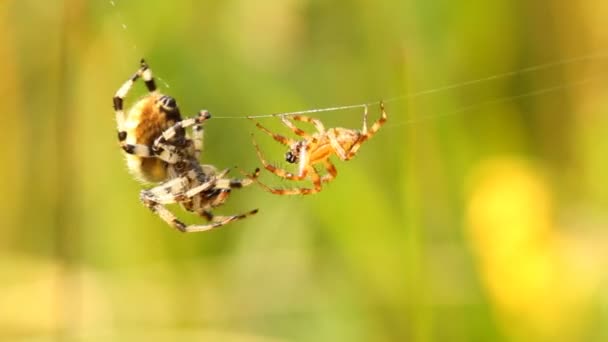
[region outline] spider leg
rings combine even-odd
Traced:
[[[289,118],[285,116],[281,116],[280,118],[283,124],[289,128],[291,130],[297,135],[302,137],[306,139],[310,138],[310,136],[308,133],[294,125],[289,119]]]
[[[372,138],[375,134],[387,120],[387,115],[382,102],[380,104],[381,116],[372,126],[368,131],[367,125],[367,105],[365,108],[363,119],[363,127],[360,135],[352,145],[346,151],[339,142],[337,136],[336,132],[333,128],[328,131],[328,135],[330,143],[336,154],[340,159],[346,161],[352,159],[358,151],[362,143]]]
[[[233,178],[231,179],[218,179],[216,182],[216,187],[221,188],[229,188],[227,189],[242,188],[251,185],[253,182],[253,180],[249,178],[241,179]]]
[[[196,117],[185,119],[177,122],[172,126],[166,129],[154,142],[155,145],[169,141],[185,136],[185,129],[191,126],[199,126],[202,130],[202,124],[211,117],[210,113],[206,110],[202,110]]]
[[[350,148],[348,152],[347,157],[345,160],[349,160],[351,159],[355,156],[362,144],[364,142],[369,139],[370,136],[368,135],[362,135]]]
[[[180,156],[176,152],[177,148],[169,143],[180,139],[185,139],[186,135],[185,129],[191,126],[193,127],[194,135],[193,139],[196,159],[198,159],[202,148],[203,128],[203,123],[211,117],[209,112],[203,109],[196,117],[185,119],[176,123],[172,126],[168,128],[154,141],[152,149],[156,156],[169,163],[174,163],[180,160]]]
[[[256,169],[254,173],[251,177],[253,180],[265,190],[277,195],[304,195],[313,194],[322,191],[322,183],[327,183],[333,180],[337,175],[337,170],[331,161],[330,162],[328,159],[324,160],[324,165],[328,173],[320,177],[317,171],[311,166],[307,167],[307,172],[310,176],[311,180],[313,184],[313,188],[296,188],[286,189],[272,188],[256,179],[259,175],[259,169]]]
[[[257,172],[253,180],[265,190],[274,194],[279,195],[304,195],[313,194],[321,191],[322,187],[322,180],[317,171],[311,166],[309,166],[306,173],[309,174],[314,187],[312,188],[295,188],[287,189],[273,188],[257,180]]]
[[[312,149],[317,147],[318,141],[317,137],[312,137],[304,146],[300,151],[299,162],[299,176],[304,177],[310,165],[310,152]]]
[[[199,185],[186,191],[185,196],[190,198],[196,196],[196,195],[213,187],[214,188],[224,190],[228,193],[231,189],[236,188],[242,188],[250,185],[254,182],[251,178],[241,179],[237,179],[235,178],[231,179],[223,178],[226,173],[230,170],[228,168],[214,178],[209,181]],[[222,193],[220,196],[224,196]]]
[[[147,87],[150,92],[156,91],[156,86],[150,69],[143,59],[140,61],[140,67],[135,74],[122,85],[116,92],[113,98],[113,106],[115,113],[118,132],[118,138],[120,142],[123,142],[126,138],[127,133],[124,127],[125,122],[124,105],[123,103],[125,98],[131,89],[136,80],[142,77]]]
[[[168,224],[181,232],[187,233],[207,231],[227,224],[234,221],[240,220],[257,213],[259,209],[255,209],[243,214],[228,216],[215,216],[208,211],[203,212],[204,217],[211,221],[211,223],[204,225],[187,225],[176,217],[176,216],[163,205],[152,200],[146,199],[142,199],[145,205],[152,211],[158,214],[160,218]]]
[[[367,120],[368,114],[368,106],[366,105],[365,104],[363,116],[363,120],[362,133],[364,134],[368,134]]]
[[[367,125],[366,121],[367,117],[367,106],[364,114],[364,121],[363,130],[362,132],[365,137],[366,135],[366,140],[371,138],[385,123],[387,120],[387,115],[385,109],[384,103],[380,101],[380,106],[381,114],[380,118],[375,122],[369,130],[368,132],[367,127]]]
[[[186,186],[188,180],[182,177],[180,177],[148,190],[142,190],[140,193],[140,199],[144,205],[159,216],[164,221],[171,226],[183,232],[186,225],[182,222],[171,212],[164,206],[165,204],[176,203],[180,197],[180,193],[182,193]]]
[[[118,139],[121,146],[126,153],[142,157],[150,157],[155,156],[148,146],[139,144],[126,144],[125,142],[127,135],[125,126],[124,100],[135,82],[140,78],[142,78],[149,92],[153,92],[157,89],[151,70],[144,60],[142,59],[140,63],[140,67],[132,77],[126,81],[116,92],[113,98],[113,107],[115,112],[118,132]],[[165,155],[163,160],[168,161]]]
[[[306,122],[311,124],[314,125],[318,132],[321,134],[325,133],[325,129],[323,124],[320,120],[303,115],[296,114],[298,115],[295,115],[291,116],[292,119],[297,121]]]
[[[254,122],[257,128],[269,135],[275,140],[280,143],[284,145],[289,146],[295,143],[295,140],[288,138],[278,134],[276,134],[267,129],[263,126],[254,120],[250,118],[249,119]]]
[[[200,155],[203,148],[204,128],[202,122],[193,125],[193,135],[192,139],[194,143],[194,147],[195,151],[194,155],[197,160],[200,158]],[[198,116],[206,116],[205,120],[210,119],[210,114],[206,111],[200,111]]]
[[[355,156],[362,143],[372,138],[379,129],[384,125],[387,120],[387,116],[383,102],[380,102],[380,106],[381,114],[380,118],[373,124],[371,128],[367,131],[366,123],[367,111],[364,112],[364,119],[363,134],[359,138],[350,148],[347,155],[347,160]]]
[[[157,88],[151,70],[143,58],[142,58],[140,62],[141,68],[140,66],[141,76],[149,92],[153,92],[157,90]]]
[[[172,227],[182,232],[186,232],[185,228],[188,226],[181,221],[170,211],[163,205],[153,200],[141,198],[142,202],[153,212],[157,214],[162,220]]]
[[[179,177],[161,184],[153,188],[141,191],[140,195],[140,199],[145,203],[146,199],[147,200],[153,201],[159,204],[169,204],[178,202],[178,199],[185,197],[185,191],[189,183],[188,179],[184,177]]]
[[[174,148],[173,146],[167,146],[168,150],[163,149],[159,149],[155,150],[146,145],[138,144],[126,144],[124,143],[120,145],[125,153],[141,157],[145,157],[147,158],[152,157],[156,157],[168,163],[173,164],[179,160],[179,155],[178,155],[170,150]]]
[[[234,221],[240,220],[257,213],[259,209],[255,209],[245,213],[236,215],[220,216],[215,216],[208,208],[218,206],[224,203],[229,195],[232,188],[240,188],[252,184],[254,180],[248,179],[227,179],[223,177],[228,173],[229,169],[226,169],[220,173],[212,180],[207,183],[211,183],[213,189],[219,191],[218,195],[213,194],[211,200],[206,206],[194,211],[205,218],[211,223],[204,225],[191,225],[183,228],[185,232],[198,232],[210,230],[227,224]],[[200,189],[194,188],[185,193],[193,196],[212,187],[207,186],[207,189]],[[196,200],[201,197],[195,197]],[[205,185],[206,184],[202,184],[201,187]]]
[[[337,170],[334,165],[329,159],[325,159],[324,161],[324,165],[327,171],[327,175],[326,173],[321,179],[322,184],[323,183],[327,183],[333,180],[337,175]]]
[[[226,183],[216,183],[214,179],[199,186],[199,191],[195,193],[191,190],[184,192],[189,183],[185,177],[180,177],[167,182],[149,190],[143,190],[140,195],[140,199],[149,209],[157,214],[164,221],[171,226],[182,232],[198,232],[205,231],[222,226],[234,221],[242,219],[257,213],[258,209],[252,210],[246,213],[228,216],[215,216],[208,210],[198,210],[197,212],[206,218],[211,223],[204,225],[187,225],[181,221],[170,211],[164,205],[179,202],[183,199],[194,196],[205,190],[215,186],[219,188],[221,192],[215,201],[218,205],[224,202],[229,193],[230,187],[239,187],[243,186],[241,181],[235,180],[226,180]],[[194,202],[200,206],[200,197],[194,197]],[[228,172],[226,170],[219,175],[224,175]],[[228,189],[220,188],[225,185]]]
[[[211,211],[207,210],[202,211],[200,214],[207,219],[211,223],[203,225],[196,225],[182,226],[180,231],[189,233],[194,232],[201,232],[206,231],[223,226],[229,223],[246,218],[255,214],[259,211],[255,209],[248,212],[241,214],[226,216],[218,216],[214,215]]]
[[[339,142],[337,136],[336,131],[333,127],[332,129],[328,130],[327,135],[329,138],[330,144],[335,153],[341,160],[345,161],[350,159],[348,156],[347,152]]]

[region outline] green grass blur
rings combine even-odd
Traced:
[[[608,340],[608,142],[608,56],[596,56],[608,51],[608,3],[598,0],[571,1],[475,0],[460,2],[411,0],[351,1],[288,0],[278,1],[61,1],[0,1],[0,96],[3,106],[0,181],[0,340],[173,341],[595,341]],[[141,185],[128,174],[117,142],[111,98],[120,85],[135,71],[142,56],[148,60],[163,91],[176,97],[185,116],[205,107],[215,116],[243,116],[363,103],[402,96],[387,103],[389,121],[351,162],[336,161],[339,177],[315,196],[273,196],[254,186],[236,192],[217,213],[230,214],[260,208],[259,215],[208,233],[184,235],[169,228],[137,200]],[[207,125],[202,161],[221,168],[238,166],[250,171],[259,165],[249,134],[254,131],[267,157],[281,166],[284,150],[245,119],[212,119]],[[361,127],[361,109],[316,114],[328,126]],[[281,188],[292,185],[265,173],[264,181]],[[276,119],[264,119],[262,124],[288,134]],[[527,68],[589,55],[597,55],[532,70]],[[137,83],[127,105],[144,92],[143,85]],[[187,222],[202,222],[202,218],[180,213]],[[370,119],[378,117],[378,108],[371,107]]]

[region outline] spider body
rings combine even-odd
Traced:
[[[142,59],[140,69],[118,89],[113,100],[118,130],[119,143],[126,155],[127,165],[132,174],[142,181],[158,185],[140,193],[140,200],[151,210],[159,215],[165,222],[182,232],[197,232],[212,229],[257,213],[256,209],[243,214],[227,216],[216,216],[210,211],[226,202],[232,189],[246,186],[252,183],[252,179],[232,179],[226,178],[229,168],[220,172],[212,165],[201,165],[198,160],[202,149],[203,123],[211,117],[207,111],[201,111],[194,118],[182,119],[179,108],[174,98],[160,93],[157,89],[148,65]],[[202,225],[186,225],[167,209],[164,205],[178,203],[186,210],[197,214],[207,219],[210,223]],[[123,101],[133,85],[139,78],[143,79],[149,93],[137,101],[125,115],[123,107]],[[187,134],[186,129],[191,129],[192,135]]]
[[[164,102],[176,102],[171,98],[156,92],[152,92],[142,98],[135,103],[129,111],[124,126],[126,135],[125,142],[128,145],[137,145],[152,146],[155,139],[159,136],[167,129],[182,120],[179,110],[175,104],[173,110],[160,104]],[[159,182],[167,179],[167,173],[168,163],[159,158],[152,158],[126,153],[127,165],[132,174],[137,178],[145,182]]]
[[[312,194],[321,191],[323,183],[331,182],[337,175],[337,170],[329,158],[334,155],[345,161],[352,159],[356,154],[362,143],[374,136],[387,119],[387,115],[384,109],[384,105],[380,103],[381,115],[368,131],[367,124],[367,106],[363,115],[363,126],[360,130],[337,127],[326,130],[321,121],[304,115],[294,115],[289,118],[293,120],[312,124],[316,129],[316,133],[310,134],[299,128],[286,116],[281,116],[282,123],[302,139],[296,140],[272,132],[256,122],[256,127],[270,136],[278,142],[288,147],[285,157],[286,161],[293,164],[298,163],[298,173],[292,173],[272,165],[264,158],[257,143],[253,141],[259,158],[265,169],[284,179],[297,181],[309,179],[313,184],[313,188],[300,188],[284,189],[272,188],[258,181],[259,169],[254,173],[253,178],[256,182],[269,192],[280,195]],[[327,172],[321,176],[315,166],[321,164]]]

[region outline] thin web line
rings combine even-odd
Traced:
[[[379,102],[390,103],[430,95],[492,81],[558,67],[588,61],[608,59],[608,52],[602,51],[592,53],[548,62],[516,70],[492,75],[480,78],[410,93],[389,98],[382,101],[374,101],[365,103],[345,105],[322,108],[308,109],[296,111],[254,115],[213,116],[214,119],[230,119],[263,118],[286,116],[300,114],[309,114],[325,112],[341,111],[345,110],[368,107],[381,104]],[[430,115],[387,126],[390,127],[426,120],[437,117],[454,115],[474,108],[496,103],[506,102],[522,98],[535,96],[563,89],[580,85],[591,81],[591,79],[585,80],[542,89],[528,93],[486,101],[471,105],[446,114]],[[118,0],[109,0],[108,2],[116,13],[121,27],[125,33],[129,30],[123,17],[122,11],[119,9]],[[154,77],[163,84],[166,88],[170,88],[170,85],[158,75]],[[138,46],[131,42],[132,52],[137,54]]]
[[[116,14],[119,26],[122,30],[122,35],[121,39],[127,44],[129,48],[123,52],[122,63],[124,68],[130,70],[129,72],[134,71],[138,64],[130,63],[134,61],[138,61],[145,56],[139,52],[139,47],[133,40],[128,38],[129,27],[128,27],[124,18],[123,13],[120,7],[123,5],[118,4],[118,0],[109,0],[108,2],[113,9]],[[159,82],[166,88],[170,88],[170,84],[165,80],[158,75],[155,69],[154,74],[155,72],[154,78]]]
[[[387,103],[429,95],[478,84],[538,71],[545,70],[557,67],[586,61],[608,59],[608,53],[601,52],[559,60],[537,65],[517,70],[493,75],[485,77],[425,90],[402,95],[390,98],[381,102]],[[298,111],[253,115],[214,116],[214,119],[234,119],[257,118],[264,118],[302,114],[337,111],[359,108],[364,108],[370,106],[377,105],[382,101],[375,101],[366,103],[302,110]]]
[[[597,76],[592,78],[588,78],[577,81],[559,85],[540,89],[517,95],[492,99],[478,103],[462,107],[456,110],[447,113],[432,115],[428,115],[415,118],[387,125],[386,129],[401,126],[438,118],[455,115],[485,106],[513,101],[519,99],[528,98],[576,87],[593,82],[599,79]]]

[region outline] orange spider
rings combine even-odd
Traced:
[[[298,173],[294,174],[270,164],[264,158],[257,143],[253,140],[259,159],[267,170],[284,179],[299,181],[309,178],[315,188],[302,188],[282,189],[272,188],[262,183],[257,179],[260,170],[256,169],[252,177],[259,185],[269,192],[280,195],[314,194],[322,190],[322,183],[328,183],[336,177],[338,171],[328,157],[335,155],[346,162],[355,156],[362,143],[374,136],[387,119],[387,115],[384,108],[384,104],[380,102],[381,116],[368,131],[367,124],[368,109],[366,105],[363,116],[363,125],[362,130],[349,129],[337,127],[326,130],[320,120],[302,115],[289,116],[292,120],[311,123],[316,129],[316,133],[310,134],[299,128],[286,116],[280,116],[282,123],[303,139],[296,140],[271,132],[260,124],[254,121],[258,129],[273,137],[273,139],[289,148],[285,155],[285,160],[290,163],[299,163]],[[315,164],[322,164],[328,173],[321,176],[315,168]]]

